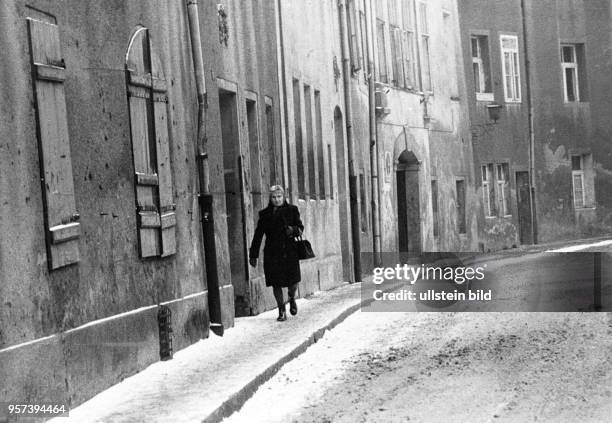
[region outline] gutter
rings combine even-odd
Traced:
[[[529,174],[530,194],[531,218],[532,238],[533,244],[538,244],[538,238],[536,204],[535,162],[535,141],[534,118],[534,113],[531,86],[529,51],[526,10],[525,0],[520,0],[523,35],[523,44],[525,60],[525,74],[526,84],[528,113],[529,147]]]
[[[345,0],[338,0],[338,7],[340,19],[340,27],[344,93],[345,113],[347,136],[347,145],[349,176],[350,208],[353,248],[355,282],[362,282],[360,237],[359,210],[357,184],[357,178],[355,170],[355,159],[354,142],[352,124],[352,109],[350,80],[351,76],[347,17],[346,4]]]
[[[207,147],[207,132],[206,125],[207,97],[201,41],[198,7],[198,0],[187,0],[187,8],[189,27],[189,35],[191,44],[198,103],[198,125],[197,129],[196,154],[199,182],[199,191],[198,195],[204,247],[207,281],[210,324],[211,331],[219,336],[223,335],[224,329],[222,321],[221,304],[216,256],[213,211],[213,197],[209,189],[210,175]]]
[[[380,228],[382,227],[381,219],[380,200],[380,183],[378,175],[380,154],[377,139],[376,105],[375,102],[374,58],[373,43],[373,14],[371,1],[365,1],[366,34],[367,58],[369,114],[370,159],[371,179],[371,197],[373,238],[374,266],[379,266],[382,264],[381,253],[382,248]]]

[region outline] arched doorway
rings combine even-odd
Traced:
[[[340,236],[342,260],[343,276],[344,281],[353,281],[351,268],[352,256],[350,248],[349,235],[349,224],[350,220],[348,200],[349,197],[347,189],[347,166],[344,151],[344,125],[342,112],[337,105],[334,111],[334,127],[335,143],[337,180],[337,196],[339,208]],[[330,173],[331,188],[334,189],[332,174]],[[331,152],[328,160],[332,161]]]
[[[422,249],[420,200],[419,177],[420,162],[412,151],[404,150],[400,155],[397,161],[396,179],[397,195],[398,239],[398,251],[412,257],[419,256]]]

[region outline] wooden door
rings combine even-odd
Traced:
[[[517,200],[519,229],[519,235],[521,244],[533,244],[533,237],[531,215],[532,214],[530,197],[529,174],[527,171],[518,171],[516,174],[516,184]]]

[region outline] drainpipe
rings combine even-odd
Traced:
[[[536,212],[535,167],[535,142],[534,115],[530,73],[529,46],[528,39],[527,26],[526,7],[525,0],[521,0],[521,9],[523,32],[523,46],[525,58],[525,72],[528,113],[529,147],[529,172],[531,217],[532,238],[534,244],[538,244],[537,216]]]
[[[207,108],[207,95],[205,81],[198,9],[198,0],[187,0],[187,9],[189,25],[189,34],[191,44],[198,103],[197,151],[196,156],[198,165],[199,187],[198,199],[199,203],[204,247],[206,272],[207,276],[208,300],[211,331],[219,336],[223,336],[224,328],[222,322],[221,303],[216,255],[216,249],[214,231],[213,206],[213,198],[209,188],[210,177],[207,148],[206,114]]]
[[[345,109],[345,114],[347,134],[347,145],[349,176],[350,206],[352,236],[353,240],[353,249],[355,281],[361,283],[361,261],[359,211],[357,184],[357,177],[355,169],[355,156],[352,123],[352,109],[350,80],[351,76],[347,16],[345,0],[338,0],[338,5],[340,20],[341,49],[343,69],[343,81]]]
[[[288,119],[289,119],[287,111],[288,109],[287,96],[285,56],[284,51],[284,40],[282,18],[281,0],[277,0],[276,9],[276,16],[277,52],[278,58],[277,62],[279,81],[279,93],[282,104],[280,108],[281,118],[281,146],[282,176],[283,184],[287,192],[287,196],[291,199],[291,189],[292,185],[290,181],[291,175],[291,169],[287,167],[289,162],[287,156],[289,155],[288,142],[289,138],[288,131],[289,124]]]
[[[381,235],[380,190],[378,173],[379,169],[379,146],[377,142],[377,126],[376,117],[374,67],[373,34],[373,17],[370,1],[366,1],[365,8],[367,57],[369,116],[370,156],[371,178],[372,218],[373,238],[374,266],[381,266]]]

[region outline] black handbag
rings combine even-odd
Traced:
[[[304,239],[303,240],[301,235],[295,238],[295,242],[298,258],[299,260],[303,260],[310,259],[315,257],[311,244],[308,240]]]

